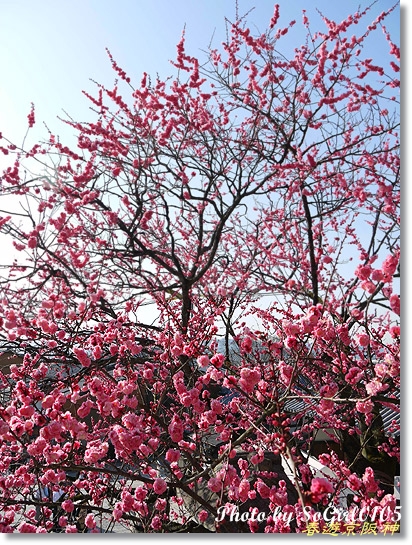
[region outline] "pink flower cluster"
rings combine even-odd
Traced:
[[[84,458],[86,463],[94,464],[101,459],[107,454],[109,446],[107,442],[92,441],[87,444],[85,453]]]
[[[241,369],[240,374],[239,385],[245,393],[252,393],[256,385],[261,379],[261,373],[259,369],[257,368],[250,369],[245,367]]]
[[[322,477],[317,477],[312,480],[310,489],[311,493],[311,498],[314,503],[318,503],[322,501],[327,500],[327,495],[334,492],[334,488],[332,484],[326,479]]]

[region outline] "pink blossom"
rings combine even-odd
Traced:
[[[349,346],[351,341],[347,324],[342,324],[336,327],[336,331],[339,336],[340,340],[346,345]]]
[[[152,210],[148,210],[145,212],[144,213],[141,221],[146,224],[149,220],[150,221],[153,215],[153,211]]]
[[[290,433],[305,449],[317,428],[348,432],[358,443],[381,407],[395,409],[400,369],[400,299],[398,287],[399,159],[396,127],[398,83],[387,59],[376,67],[367,57],[366,39],[393,9],[387,7],[366,32],[370,11],[363,9],[338,23],[321,16],[324,29],[311,28],[305,14],[302,40],[290,47],[290,57],[276,54],[278,43],[291,27],[277,28],[280,8],[276,4],[269,30],[249,30],[243,17],[228,26],[226,44],[209,54],[210,70],[185,52],[183,38],[178,47],[179,77],[168,79],[143,77],[141,85],[113,89],[97,85],[91,122],[68,121],[78,136],[71,150],[50,134],[48,143],[22,150],[0,135],[0,155],[10,155],[1,175],[6,193],[33,196],[34,209],[27,208],[27,221],[20,222],[18,212],[0,220],[0,229],[20,251],[28,250],[1,277],[0,330],[12,354],[1,353],[0,394],[4,391],[0,413],[0,531],[52,532],[57,519],[67,533],[77,532],[72,513],[81,508],[76,490],[87,495],[86,531],[96,532],[99,513],[131,526],[139,518],[147,531],[168,532],[175,521],[214,519],[207,505],[187,511],[179,487],[197,494],[205,486],[211,505],[252,511],[261,500],[270,514],[280,505],[282,515],[295,515],[289,530],[282,516],[262,524],[268,532],[304,531],[306,522],[298,520],[303,500],[317,512],[330,501],[337,505],[344,487],[355,492],[354,505],[378,510],[395,505],[371,470],[361,472],[331,449],[319,458],[333,478],[316,478],[297,448],[290,451],[301,487],[301,502],[269,467],[266,452],[283,453]],[[24,179],[23,157],[33,158],[32,164],[48,164],[47,155],[58,158],[52,181],[38,173]],[[396,462],[400,455],[396,419],[378,446]],[[62,508],[54,521],[51,501],[32,506],[40,485],[48,486]],[[240,354],[216,353],[225,334],[238,343]],[[165,294],[163,287],[178,284],[188,291],[185,302]],[[204,441],[213,434],[218,461],[206,454]],[[118,76],[127,83],[127,75],[112,61]],[[273,295],[262,304],[254,302],[267,292]],[[145,302],[152,302],[155,315],[145,311]],[[294,419],[292,405],[304,407]],[[64,473],[76,469],[75,482]],[[393,55],[400,51],[387,37]],[[106,468],[107,456],[119,462]],[[214,69],[221,83],[209,78]],[[114,313],[103,304],[109,297]],[[28,125],[35,122],[33,106]]]
[[[94,360],[98,360],[101,358],[102,354],[102,350],[101,346],[97,345],[93,347],[93,356]]]
[[[183,475],[183,473],[179,466],[177,462],[172,462],[170,465],[170,467],[173,473],[179,480],[182,479]]]
[[[353,474],[349,476],[348,481],[351,488],[356,491],[360,490],[362,486],[362,482],[357,475]]]
[[[247,368],[242,368],[240,372],[240,377],[239,384],[242,389],[247,393],[252,393],[256,385],[261,379],[261,374],[258,368],[251,369]]]
[[[222,405],[218,400],[214,399],[212,399],[210,405],[211,405],[211,409],[214,413],[218,415],[222,414],[223,410]]]
[[[43,477],[46,485],[48,482],[53,483],[57,483],[58,481],[58,477],[53,469],[50,469],[46,470]]]
[[[296,337],[294,336],[287,336],[285,340],[285,345],[288,349],[292,350],[298,347],[298,341]]]
[[[311,483],[311,488],[310,488],[312,495],[312,502],[317,503],[323,499],[327,494],[335,492],[333,486],[327,479],[321,477],[319,478],[314,478]]]
[[[288,320],[284,320],[282,323],[282,327],[285,334],[290,336],[294,336],[298,334],[300,330],[299,324],[297,323],[292,322]]]
[[[381,507],[387,511],[388,509],[393,513],[395,512],[396,504],[396,500],[393,494],[387,494],[381,499],[380,503]]]
[[[31,456],[38,456],[42,455],[45,450],[47,446],[47,441],[42,437],[38,437],[32,444],[27,446],[27,451],[30,455]]]
[[[138,487],[137,487],[134,494],[136,499],[139,501],[143,501],[146,497],[147,495],[147,491],[144,487],[140,486]]]
[[[242,350],[247,353],[250,353],[252,350],[253,342],[251,338],[249,337],[245,337],[242,341],[241,346]]]
[[[29,406],[24,406],[19,409],[19,415],[22,416],[26,417],[30,417],[34,414],[35,410],[33,406],[31,405],[27,405]]]
[[[368,400],[364,401],[358,401],[356,404],[356,409],[360,412],[364,414],[368,414],[372,412],[373,410],[374,405],[372,401],[371,400]]]
[[[257,453],[252,456],[250,460],[252,464],[256,465],[260,463],[264,460],[264,452],[261,450],[260,449]]]
[[[83,349],[79,347],[75,347],[74,346],[73,351],[79,361],[84,367],[88,367],[91,365],[91,361],[84,349]]]
[[[0,420],[0,436],[7,433],[8,432],[10,428],[8,423],[3,420]]]
[[[121,381],[118,383],[118,387],[124,394],[128,395],[132,394],[135,390],[136,389],[136,385],[130,381]]]
[[[265,499],[269,498],[270,494],[270,488],[262,481],[260,480],[259,479],[255,485],[257,491],[262,498]]]
[[[333,411],[335,405],[334,404],[333,400],[327,399],[322,399],[319,403],[320,410],[324,412],[324,415],[326,415],[326,413]]]
[[[218,381],[223,378],[224,375],[223,374],[220,370],[211,367],[208,371],[208,376],[213,380]],[[223,379],[226,381],[227,381],[227,379]]]
[[[93,403],[91,400],[87,399],[86,401],[81,404],[77,411],[78,416],[83,419],[90,413],[90,411],[94,404]]]
[[[395,294],[392,294],[390,297],[389,301],[391,308],[393,311],[395,313],[400,316],[400,299],[399,295]]]
[[[283,383],[287,385],[289,384],[293,374],[293,368],[292,366],[287,364],[283,361],[279,361],[279,366],[280,378]]]
[[[384,385],[378,378],[374,378],[372,381],[368,382],[365,386],[367,393],[372,396],[376,395],[380,392],[385,391],[388,387],[388,385]]]
[[[153,370],[149,368],[148,368],[143,371],[143,377],[147,380],[151,380],[153,377]]]
[[[35,122],[35,110],[34,103],[31,103],[31,107],[30,112],[27,117],[28,119],[28,124],[31,129],[34,126]]]
[[[59,526],[64,527],[66,527],[68,522],[68,518],[65,516],[60,516],[58,522]]]
[[[95,528],[96,526],[96,522],[93,514],[90,513],[86,515],[85,520],[85,526],[90,529]]]
[[[216,477],[223,482],[224,486],[230,486],[228,485],[237,486],[240,482],[236,469],[231,465],[227,465],[221,469],[217,472]]]
[[[61,441],[62,439],[61,435],[64,431],[64,429],[61,423],[57,421],[52,421],[54,422],[51,422],[45,427],[41,429],[40,433],[43,438],[47,440],[54,439]]]
[[[361,333],[356,336],[357,341],[360,346],[364,347],[368,346],[370,342],[370,338],[368,334],[364,333]]]
[[[243,502],[247,501],[249,492],[250,492],[250,484],[248,480],[246,479],[242,479],[239,485],[238,490],[239,499]]]
[[[85,463],[92,463],[92,464],[96,462],[102,458],[107,454],[109,446],[107,442],[103,442],[99,444],[98,442],[94,441],[86,446],[86,451],[84,457]]]
[[[331,383],[322,386],[319,391],[320,395],[322,396],[331,398],[335,396],[339,390],[339,386],[334,382],[329,382]]]
[[[27,244],[29,248],[34,249],[37,245],[37,238],[33,236],[31,236],[28,240]]]
[[[168,427],[168,430],[172,440],[173,441],[177,443],[183,439],[183,434],[184,428],[183,423],[177,415],[174,415],[171,422]]]
[[[179,371],[174,375],[173,380],[174,386],[176,390],[179,395],[185,394],[187,393],[187,389],[184,382],[184,375],[182,371]]]
[[[362,311],[356,308],[351,311],[351,316],[357,320],[361,320],[364,314]]]
[[[207,484],[208,488],[213,492],[215,492],[217,493],[221,491],[222,487],[223,484],[221,480],[215,477],[211,477],[213,478],[210,478]]]
[[[153,483],[153,489],[156,494],[160,495],[164,493],[167,489],[167,484],[165,480],[161,478],[156,478]]]
[[[151,525],[152,528],[157,531],[161,530],[162,527],[162,523],[160,517],[157,515],[155,515],[152,520]]]
[[[184,340],[184,339],[181,333],[177,332],[176,332],[173,337],[175,345],[178,346],[183,346]]]
[[[381,379],[385,378],[388,374],[388,368],[386,364],[382,363],[377,363],[374,368],[375,373],[377,377]]]
[[[368,280],[371,274],[372,270],[372,268],[368,265],[360,265],[356,268],[355,272],[356,276],[361,280]]]
[[[155,503],[155,509],[160,512],[166,511],[165,510],[166,508],[168,503],[167,499],[163,498],[158,498]]]
[[[134,509],[135,505],[135,500],[128,490],[124,489],[123,490],[121,494],[122,503],[122,507],[125,512],[128,512]]]
[[[217,368],[221,368],[225,360],[225,356],[222,354],[215,354],[211,359],[211,363]]]
[[[62,505],[61,505],[64,510],[69,513],[73,512],[75,508],[75,506],[72,500],[69,499],[62,501]]]
[[[54,402],[54,396],[50,395],[47,396],[42,399],[42,407],[45,409],[52,407]]]
[[[381,282],[384,278],[384,275],[381,270],[374,270],[372,273],[371,277],[373,281],[377,282]]]
[[[400,336],[400,327],[398,326],[392,326],[390,329],[390,333],[393,339]]]
[[[207,519],[209,515],[207,511],[205,510],[201,510],[198,514],[198,518],[200,522],[205,522]]]
[[[365,470],[364,474],[362,479],[368,493],[373,493],[377,491],[378,489],[378,484],[375,479],[373,470],[371,467],[367,467]]]
[[[36,533],[37,529],[38,528],[34,525],[26,522],[22,522],[18,527],[17,529],[19,533]]]
[[[179,345],[173,345],[170,350],[173,357],[178,357],[183,354],[183,347]]]
[[[209,357],[206,355],[202,355],[198,357],[197,360],[199,367],[207,367],[210,363]]]
[[[171,463],[173,462],[177,462],[179,460],[180,456],[180,451],[175,449],[169,449],[166,453],[166,460]]]
[[[286,507],[288,504],[288,494],[286,486],[286,482],[284,480],[280,480],[278,489],[273,485],[270,491],[270,501],[275,505]],[[309,476],[308,482],[311,480]]]
[[[279,17],[279,4],[275,4],[274,8],[274,12],[272,17],[270,21],[269,27],[272,29],[275,27],[278,21]]]
[[[356,367],[351,367],[348,372],[345,376],[345,380],[349,383],[351,384],[355,384],[359,382],[359,380],[363,377],[364,373],[360,368]]]
[[[117,354],[118,352],[118,346],[114,344],[111,344],[109,347],[110,354],[113,356]]]
[[[114,508],[113,511],[113,518],[117,521],[119,521],[123,515],[124,512],[120,503],[117,503]]]
[[[396,270],[398,263],[398,259],[397,257],[393,255],[389,255],[384,261],[382,264],[381,270],[386,274],[390,276],[392,276],[396,271]]]
[[[369,281],[363,281],[361,284],[361,288],[368,292],[372,294],[376,290],[376,286],[373,282]]]

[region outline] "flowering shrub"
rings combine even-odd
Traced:
[[[398,69],[400,53],[383,24],[391,8],[369,23],[369,8],[338,23],[323,17],[325,28],[314,33],[304,12],[305,38],[289,57],[282,53],[283,36],[293,33],[294,22],[282,27],[278,5],[264,34],[253,33],[242,18],[229,25],[227,41],[204,62],[186,53],[184,35],[178,45],[175,78],[152,81],[146,73],[136,86],[110,55],[118,81],[113,88],[97,87],[96,96],[87,95],[97,115],[90,123],[67,121],[79,140],[72,150],[54,136],[28,150],[18,149],[3,135],[0,150],[11,163],[2,174],[3,193],[27,198],[31,206],[0,217],[0,232],[12,238],[18,257],[3,274],[0,286],[0,337],[2,348],[0,375],[0,531],[5,532],[101,532],[119,525],[138,532],[191,532],[203,528],[219,532],[304,532],[308,526],[304,514],[317,515],[328,505],[395,513],[392,479],[399,471],[398,411],[400,374]],[[365,52],[381,35],[392,61],[377,64]],[[267,519],[218,517],[222,507],[233,513],[273,512]],[[28,180],[25,162],[37,163],[43,174]],[[313,456],[323,465],[325,474],[314,471]],[[262,293],[270,296],[270,304],[261,304]],[[28,120],[30,128],[35,122],[33,107]]]

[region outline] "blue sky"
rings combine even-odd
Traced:
[[[65,117],[64,110],[77,121],[90,120],[89,102],[81,90],[94,94],[95,86],[90,79],[111,87],[116,77],[104,48],[109,48],[118,63],[137,86],[144,71],[154,76],[158,73],[163,77],[175,74],[169,61],[175,58],[176,46],[186,26],[186,46],[189,54],[202,57],[213,36],[213,45],[218,47],[225,38],[225,17],[233,21],[236,16],[236,0],[0,0],[0,132],[19,146],[23,141],[27,128],[27,116],[33,101],[36,109],[36,125],[30,132],[26,147],[48,137],[44,123],[66,144],[73,145],[73,130],[58,120],[58,116]],[[298,22],[290,36],[280,42],[291,49],[303,43],[302,10],[306,9],[315,30],[324,29],[315,8],[329,18],[340,21],[360,7],[365,8],[373,0],[278,0],[280,7],[279,25],[284,27],[294,18]],[[239,15],[248,14],[250,26],[262,32],[266,29],[273,12],[275,0],[237,0]],[[394,5],[397,0],[376,0],[364,24],[373,20],[381,11]],[[385,22],[394,41],[399,43],[399,9]],[[389,49],[380,35],[381,50],[374,43],[370,56],[380,60]],[[11,247],[2,239],[0,263],[9,258]],[[1,207],[15,206],[12,197],[3,197]],[[0,169],[4,164],[4,157],[0,157]],[[403,9],[407,0],[402,0]]]
[[[27,118],[32,100],[36,107],[36,131],[32,133],[31,141],[47,134],[41,122],[46,122],[53,132],[63,135],[67,129],[56,119],[65,110],[78,121],[87,117],[89,103],[81,93],[82,89],[93,92],[94,86],[89,78],[111,86],[115,77],[104,48],[109,47],[117,61],[137,84],[143,71],[154,75],[158,72],[164,76],[174,73],[169,61],[174,58],[176,49],[184,25],[186,25],[187,48],[190,54],[201,55],[201,50],[206,49],[213,35],[215,44],[219,45],[225,37],[225,16],[233,20],[235,16],[235,0],[116,0],[0,0],[0,62],[2,74],[0,88],[0,130],[17,144],[21,143],[27,127]],[[292,18],[300,22],[303,8],[316,20],[316,6],[328,17],[338,20],[355,11],[360,3],[364,7],[370,3],[363,0],[278,0],[281,10],[280,24],[285,27]],[[270,0],[238,0],[239,13],[243,14],[255,7],[247,19],[260,30],[264,30],[273,13],[274,2]],[[371,11],[373,16],[394,4],[394,0],[377,0]],[[399,31],[399,10],[387,24],[396,42]]]

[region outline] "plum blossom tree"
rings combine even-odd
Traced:
[[[116,523],[133,532],[305,532],[310,518],[330,505],[373,512],[379,528],[397,516],[392,482],[399,469],[400,298],[399,293],[399,50],[384,25],[397,6],[370,22],[368,8],[338,23],[323,16],[324,29],[314,32],[304,11],[303,18],[304,41],[290,55],[281,46],[296,22],[280,27],[278,5],[265,33],[253,33],[241,17],[227,25],[227,41],[202,61],[186,53],[184,35],[177,47],[174,76],[164,81],[144,75],[137,86],[108,53],[118,79],[112,89],[97,85],[96,96],[87,95],[95,115],[93,122],[65,121],[77,133],[77,147],[67,147],[54,135],[29,149],[18,148],[3,135],[0,150],[11,161],[2,174],[2,193],[20,199],[21,211],[1,211],[0,231],[11,239],[19,257],[2,270],[0,326],[2,349],[0,424],[0,528],[2,532],[110,532]],[[222,506],[228,511],[266,510],[265,521],[216,516]],[[381,39],[387,44],[389,61],[369,58],[370,45]],[[315,454],[326,472],[319,477],[309,462]],[[34,106],[28,117],[29,128],[35,123]],[[278,509],[293,520],[272,515]],[[389,409],[393,420],[383,425]]]

